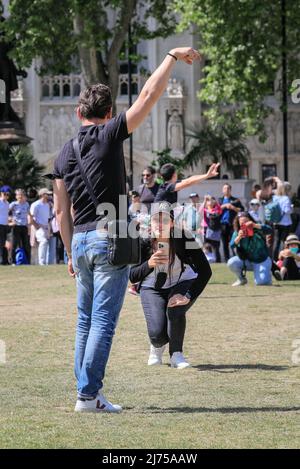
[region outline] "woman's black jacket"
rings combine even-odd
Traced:
[[[191,296],[192,300],[202,293],[212,274],[211,268],[202,250],[196,242],[191,234],[186,231],[179,231],[174,230],[174,235],[175,252],[182,264],[190,265],[191,267],[198,275],[194,280],[188,292]],[[132,266],[130,270],[130,281],[134,284],[139,283],[139,287],[142,282],[154,269],[149,267],[148,261],[152,254],[151,239],[142,240],[141,253],[141,263],[137,265]]]

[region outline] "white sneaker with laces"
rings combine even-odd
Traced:
[[[90,412],[99,413],[103,412],[110,413],[119,413],[122,411],[122,407],[118,405],[113,404],[106,399],[103,394],[99,391],[95,399],[90,400],[78,398],[76,404],[75,408],[75,412]]]
[[[148,365],[150,366],[157,365],[161,365],[162,363],[162,356],[166,346],[165,345],[161,347],[157,348],[155,347],[151,344],[150,348],[150,352],[148,360]]]
[[[171,367],[175,368],[182,369],[189,367],[190,367],[190,365],[186,360],[181,352],[174,352],[171,357],[170,362],[171,363]]]
[[[246,277],[244,277],[244,278],[236,280],[232,285],[233,287],[246,285],[248,282]]]

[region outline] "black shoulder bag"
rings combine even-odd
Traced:
[[[141,262],[141,243],[140,236],[131,237],[128,228],[127,220],[116,220],[108,222],[108,238],[107,259],[109,264],[119,266],[123,265],[138,264]],[[73,148],[77,161],[82,178],[95,207],[97,209],[99,203],[94,193],[90,183],[87,177],[82,164],[78,138],[74,138],[73,141]],[[123,238],[119,235],[122,234]],[[125,233],[127,237],[124,237]]]

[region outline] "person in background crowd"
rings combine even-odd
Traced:
[[[204,289],[211,276],[211,268],[201,249],[194,239],[192,235],[181,230],[177,233],[174,224],[174,214],[167,202],[161,202],[152,210],[151,223],[151,238],[142,241],[142,254],[141,263],[132,267],[130,271],[130,280],[134,283],[139,283],[142,304],[147,325],[148,333],[151,344],[148,365],[161,365],[164,349],[168,343],[171,367],[182,369],[190,366],[183,355],[183,345],[186,326],[186,313],[197,299]],[[162,248],[159,243],[163,243]]]
[[[38,200],[38,193],[36,189],[32,188],[31,188],[27,190],[27,201],[31,207],[31,204]]]
[[[14,265],[16,262],[16,248],[23,248],[25,253],[28,264],[30,264],[31,251],[29,239],[28,225],[30,221],[30,208],[29,204],[26,199],[26,195],[23,189],[20,188],[15,191],[16,200],[11,203],[9,207],[9,213],[11,217],[12,223],[12,261]]]
[[[9,227],[8,226],[9,204],[8,200],[11,192],[10,186],[5,185],[0,188],[0,265],[4,265],[8,264],[7,250],[5,246]]]
[[[135,191],[131,191],[129,195],[131,196],[131,203],[128,211],[130,220],[136,220],[140,225],[141,217],[141,205],[140,196],[139,192]],[[137,290],[136,285],[133,284],[128,286],[128,293],[137,296],[138,294]],[[145,227],[142,223],[142,230],[146,228]],[[149,218],[150,220],[150,216],[149,214]],[[141,231],[140,234],[142,236]]]
[[[258,184],[254,184],[251,191],[251,197],[253,198],[257,198],[257,192],[261,190],[261,186]]]
[[[138,216],[141,212],[141,203],[140,196],[139,192],[135,191],[131,191],[129,194],[131,198],[131,204],[130,204],[128,212],[129,212],[129,217],[131,220],[138,217]]]
[[[31,205],[30,211],[31,217],[31,223],[34,227],[36,231],[35,233],[35,237],[38,244],[38,257],[39,265],[47,265],[48,260],[47,257],[49,246],[49,236],[50,238],[49,227],[50,214],[49,195],[53,195],[47,188],[43,188],[38,191],[39,199]]]
[[[281,280],[300,280],[300,242],[298,238],[295,234],[290,234],[286,239],[285,244],[285,248],[279,254],[279,259],[277,263]]]
[[[272,285],[271,267],[272,263],[265,240],[265,235],[272,231],[271,227],[267,225],[255,223],[251,216],[246,212],[240,212],[236,217],[234,221],[234,232],[231,241],[231,247],[237,251],[237,255],[228,260],[227,264],[231,271],[237,275],[238,279],[232,286],[241,286],[247,284],[247,279],[245,274],[245,270],[254,270],[255,285]]]
[[[261,223],[263,222],[263,218],[260,208],[261,210],[261,205],[260,201],[256,198],[254,198],[250,201],[249,206],[249,213],[256,223]]]
[[[154,201],[160,185],[156,182],[155,178],[156,174],[156,170],[151,166],[147,166],[142,172],[143,184],[140,185],[136,191],[140,197],[140,202],[146,205],[148,210],[150,210],[150,206]]]
[[[235,217],[240,211],[245,210],[239,199],[233,196],[231,192],[232,188],[230,184],[226,183],[223,187],[223,196],[219,199],[219,203],[221,207],[222,211],[221,222],[221,237],[223,246],[224,254],[226,262],[227,262],[230,256],[229,251],[229,245],[231,238],[233,230],[233,221]]]
[[[205,242],[210,244],[213,248],[215,255],[217,264],[221,262],[221,258],[219,248],[220,248],[221,230],[221,221],[222,211],[221,207],[217,201],[216,198],[206,194],[204,201],[203,208],[205,224],[206,225],[204,235]]]
[[[203,243],[203,239],[201,235],[201,214],[199,208],[200,206],[199,201],[200,203],[199,195],[195,192],[190,194],[189,198],[191,203],[184,206],[184,210],[182,216],[183,229],[190,231],[195,238],[195,240],[199,243],[200,247]]]
[[[216,261],[216,256],[213,248],[211,244],[207,243],[204,243],[203,247],[203,251],[209,263],[215,263]]]
[[[192,176],[181,181],[178,181],[178,178],[175,166],[170,163],[166,163],[161,167],[160,172],[164,182],[160,187],[155,198],[155,202],[166,201],[172,205],[177,203],[178,199],[178,191],[185,189],[191,186],[199,183],[207,179],[215,177],[219,174],[218,172],[220,164],[219,163],[211,165],[206,174]]]
[[[284,242],[291,230],[292,224],[291,214],[292,212],[292,207],[290,198],[291,186],[287,181],[282,183],[278,184],[273,198],[274,202],[279,204],[281,211],[282,217],[280,221],[274,225],[274,242],[273,259],[276,261],[278,258],[279,251],[282,243]]]
[[[267,177],[263,182],[261,189],[256,192],[256,198],[260,201],[262,209],[263,217],[264,222],[272,228],[271,233],[266,236],[266,242],[269,250],[269,254],[272,259],[273,257],[273,252],[274,232],[273,223],[270,218],[271,218],[271,214],[272,210],[269,209],[270,205],[274,205],[273,201],[273,197],[277,184],[281,184],[280,178],[275,177]],[[275,269],[277,267],[274,265]]]

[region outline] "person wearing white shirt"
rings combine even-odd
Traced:
[[[6,264],[5,259],[5,248],[6,238],[8,230],[8,220],[9,206],[8,199],[10,194],[10,190],[9,186],[3,186],[0,190],[0,265]]]
[[[32,224],[36,230],[35,236],[38,244],[38,257],[39,265],[47,265],[47,254],[49,246],[49,239],[50,235],[49,230],[50,206],[48,201],[48,197],[51,193],[47,188],[43,188],[38,191],[39,199],[31,205],[30,211],[31,215],[31,220]]]
[[[286,239],[290,232],[292,227],[292,218],[291,220],[292,206],[291,201],[289,195],[291,190],[291,186],[288,182],[284,182],[277,185],[277,187],[273,200],[279,204],[281,211],[282,217],[279,223],[275,225],[274,241],[273,256],[274,260],[277,261],[279,252],[282,244]]]

